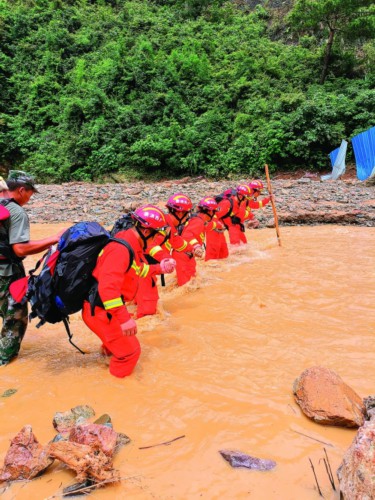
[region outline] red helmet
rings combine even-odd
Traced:
[[[184,212],[188,212],[192,210],[193,205],[189,197],[181,193],[177,193],[170,197],[165,206],[171,209]]]
[[[249,186],[251,190],[257,190],[261,192],[264,188],[262,181],[258,180],[254,180],[250,182],[248,186]]]
[[[218,204],[213,197],[206,197],[199,201],[198,206],[200,208],[212,211],[216,211],[218,208]]]
[[[236,193],[246,197],[251,195],[251,191],[249,186],[245,184],[243,184],[236,187]]]
[[[145,205],[136,209],[131,215],[133,219],[139,223],[141,227],[152,229],[156,231],[161,231],[166,229],[167,225],[164,213],[157,207],[152,205]]]

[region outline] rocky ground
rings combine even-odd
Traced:
[[[217,194],[230,187],[234,187],[242,181],[212,181],[202,177],[196,178],[187,177],[182,179],[156,182],[134,181],[125,184],[121,183],[104,184],[70,183],[59,185],[41,185],[39,194],[33,197],[26,207],[32,223],[77,222],[81,220],[95,220],[107,226],[111,226],[119,215],[145,203],[158,204],[162,206],[170,195],[176,192],[182,192],[192,198],[193,202],[197,202],[204,196]],[[354,171],[346,173],[342,180],[321,182],[319,174],[304,172],[289,174],[272,175],[272,188],[275,195],[276,205],[280,225],[306,225],[326,224],[357,225],[375,227],[375,185],[357,180]],[[256,215],[262,226],[273,226],[273,214],[270,205],[265,209],[256,211]]]

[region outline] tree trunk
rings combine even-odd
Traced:
[[[320,79],[320,84],[324,84],[328,71],[328,69],[331,53],[334,38],[335,30],[331,28],[330,29],[329,36],[325,52],[323,67]]]

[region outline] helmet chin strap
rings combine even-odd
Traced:
[[[205,214],[209,217],[209,221],[211,221],[215,214],[214,210],[213,212],[212,210],[212,214],[211,216],[208,212],[210,211],[207,209],[200,209],[203,211],[201,212]]]
[[[170,209],[173,215],[177,220],[180,226],[182,224],[185,217],[187,218],[189,214],[189,212],[185,212],[183,216],[182,217],[178,217],[176,213],[175,209]]]
[[[147,236],[144,235],[142,231],[142,229],[145,229],[137,223],[135,226],[135,228],[141,238],[143,242],[143,250],[146,250],[147,246],[147,240],[153,237],[155,233],[155,231],[151,229],[151,231],[149,235]]]

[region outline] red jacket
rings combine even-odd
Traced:
[[[120,323],[123,323],[130,319],[130,315],[125,305],[126,301],[134,300],[139,284],[139,279],[161,273],[160,264],[148,265],[145,260],[142,248],[134,231],[131,229],[116,234],[116,238],[125,240],[129,243],[133,250],[134,254],[134,260],[130,269],[127,271],[130,261],[129,251],[125,246],[115,242],[108,243],[100,253],[93,274],[94,278],[98,281],[98,291],[105,310],[117,318]]]
[[[182,234],[183,238],[190,244],[192,248],[198,244],[203,246],[204,240],[204,232],[205,234],[204,222],[199,215],[195,215],[189,218],[183,229]]]
[[[226,198],[219,202],[219,211],[216,212],[217,217],[221,220],[227,225],[231,225],[232,223],[230,218],[234,216],[240,219],[241,223],[245,218],[246,208],[246,204],[247,200],[245,199],[239,201],[237,195],[232,195],[229,200]]]

